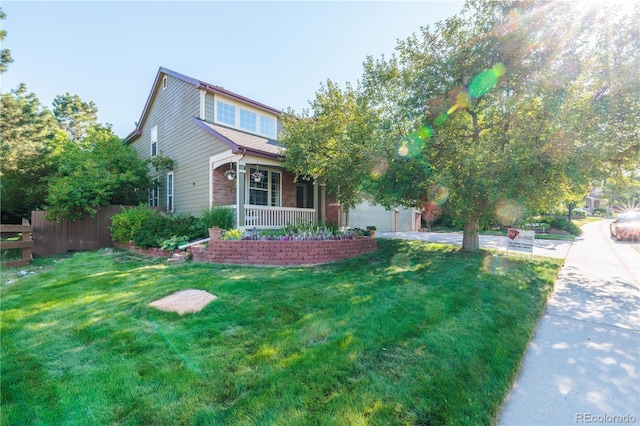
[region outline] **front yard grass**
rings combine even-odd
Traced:
[[[454,246],[402,240],[378,240],[378,251],[334,264],[313,267],[267,268],[185,263],[173,264],[112,250],[77,253],[35,273],[6,282],[3,272],[1,295],[1,381],[2,425],[198,424],[209,425],[258,424],[317,425],[474,425],[495,423],[561,265],[561,260],[508,258],[490,252],[462,253]],[[147,305],[154,300],[186,288],[203,289],[219,297],[199,313],[182,315],[158,311]]]

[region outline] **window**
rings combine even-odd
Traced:
[[[272,118],[260,115],[260,132],[261,134],[270,138],[276,138],[276,120]]]
[[[164,76],[162,80],[162,88],[163,90],[167,88],[167,76]]]
[[[281,206],[281,175],[279,172],[271,171],[261,168],[255,167],[250,167],[248,175],[249,183],[249,205],[256,205],[277,207]],[[258,182],[252,178],[252,174],[258,171],[263,174],[263,178]]]
[[[151,132],[150,153],[152,157],[157,155],[158,135],[157,125],[151,129]]]
[[[235,126],[235,106],[219,101],[217,103],[217,113],[216,118],[218,122],[225,123],[230,125]]]
[[[148,205],[151,207],[158,207],[159,203],[159,188],[160,187],[156,186],[149,190],[149,198]]]
[[[256,114],[242,109],[240,109],[240,127],[247,130],[254,132],[256,131]]]
[[[281,205],[280,200],[281,202],[280,192],[281,194],[281,184],[280,173],[276,172],[271,172],[271,190],[270,188],[271,196],[271,206],[280,207]]]
[[[174,178],[173,172],[169,172],[167,175],[167,212],[173,212],[174,208],[174,182],[173,178]]]

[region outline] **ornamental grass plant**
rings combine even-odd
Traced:
[[[198,424],[471,425],[495,423],[502,403],[516,375],[526,347],[553,286],[561,261],[543,258],[532,260],[505,257],[490,252],[462,253],[456,247],[415,241],[379,240],[378,251],[333,264],[312,267],[270,268],[167,262],[112,249],[78,253],[41,266],[38,259],[27,273],[2,273],[2,336],[1,347],[2,425]],[[182,315],[152,309],[148,303],[183,289],[203,289],[219,297],[200,312]]]

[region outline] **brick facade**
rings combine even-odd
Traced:
[[[296,207],[297,203],[296,194],[296,184],[294,181],[295,177],[293,173],[282,169],[281,183],[282,181],[282,207]]]
[[[236,180],[230,180],[223,174],[228,169],[228,165],[225,165],[213,170],[213,205],[232,205],[236,204]]]

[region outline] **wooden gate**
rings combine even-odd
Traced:
[[[112,242],[109,230],[112,216],[122,211],[122,206],[118,205],[99,208],[95,217],[86,216],[81,220],[70,222],[71,221],[53,222],[45,219],[46,211],[32,211],[33,243],[33,257],[61,254],[71,251],[84,250],[92,250],[111,246]]]
[[[21,241],[0,241],[0,250],[11,249],[21,249],[22,252],[21,259],[2,262],[1,263],[2,268],[7,267],[14,267],[27,265],[31,262],[33,241],[32,241],[31,236],[33,227],[29,225],[28,221],[24,220],[22,225],[10,225],[0,224],[0,234],[21,234],[22,236]]]

